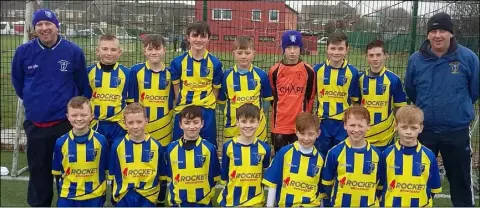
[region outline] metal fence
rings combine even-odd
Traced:
[[[234,64],[231,52],[232,41],[239,35],[249,35],[254,38],[257,54],[254,60],[255,65],[266,70],[283,57],[279,39],[283,31],[290,29],[302,31],[305,47],[302,58],[311,65],[325,61],[326,36],[334,31],[344,31],[348,34],[350,47],[348,61],[361,70],[365,70],[367,65],[363,51],[368,42],[377,38],[386,41],[389,54],[387,67],[403,78],[409,54],[415,52],[426,37],[426,22],[434,13],[447,12],[452,16],[454,23],[454,33],[461,44],[479,54],[479,3],[474,1],[284,1],[280,0],[260,1],[208,1],[204,0],[190,1],[162,1],[150,0],[144,1],[106,0],[84,1],[62,1],[38,0],[33,2],[35,8],[50,8],[56,13],[61,23],[60,30],[62,35],[78,44],[85,52],[87,64],[92,64],[97,60],[95,56],[96,39],[98,35],[105,33],[115,34],[120,40],[123,53],[119,63],[129,66],[144,61],[141,39],[144,34],[162,34],[167,40],[167,53],[165,59],[166,63],[182,53],[180,46],[184,38],[187,25],[197,20],[207,21],[211,25],[212,35],[208,50],[220,58],[226,68]],[[15,50],[22,42],[23,30],[31,31],[29,22],[24,22],[26,1],[1,1],[1,81],[1,137],[2,149],[11,149],[14,140],[17,108],[17,100],[11,84],[10,75],[10,64]],[[217,116],[218,136],[221,141],[223,128],[223,115],[219,109]],[[479,134],[477,130],[472,141],[478,163]],[[23,133],[19,144],[25,144]]]

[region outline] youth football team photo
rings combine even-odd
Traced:
[[[346,33],[338,31],[329,34],[322,49],[327,54],[320,63],[310,63],[302,58],[307,42],[298,30],[283,30],[277,41],[283,58],[268,68],[253,65],[257,44],[250,35],[241,35],[231,41],[229,55],[235,64],[227,65],[208,48],[214,26],[202,21],[191,22],[185,29],[188,50],[166,62],[167,39],[157,34],[148,34],[142,40],[141,54],[145,57],[132,66],[122,64],[120,59],[124,52],[118,36],[104,33],[96,39],[95,62],[87,63],[83,48],[59,34],[60,23],[54,10],[42,8],[34,11],[32,21],[36,37],[16,48],[11,64],[11,83],[18,98],[22,99],[25,110],[23,125],[27,140],[27,157],[29,173],[28,190],[24,198],[30,206],[87,207],[117,206],[122,207],[319,207],[436,207],[435,196],[442,193],[442,179],[437,159],[441,155],[453,206],[466,207],[475,206],[472,176],[472,155],[470,125],[475,118],[475,104],[479,98],[480,73],[478,56],[470,49],[458,43],[454,31],[454,22],[448,13],[438,12],[428,18],[426,38],[418,50],[406,58],[405,76],[400,76],[389,69],[387,62],[389,55],[387,43],[379,39],[371,39],[362,49],[362,56],[368,65],[366,69],[356,67],[347,60],[351,43]]]

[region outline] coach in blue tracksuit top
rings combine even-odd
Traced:
[[[50,207],[53,195],[53,179],[51,171],[53,152],[56,139],[71,130],[71,124],[66,120],[67,104],[72,97],[82,94],[83,85],[88,82],[84,52],[75,44],[58,36],[59,23],[54,13],[46,8],[34,12],[32,24],[35,28],[36,38],[18,47],[13,58],[11,75],[13,85],[17,95],[23,100],[25,111],[25,120],[23,124],[27,137],[27,158],[30,175],[27,200],[30,206]]]
[[[423,131],[419,136],[419,141],[437,155],[441,153],[446,172],[450,185],[452,205],[465,207],[473,205],[473,196],[471,172],[471,151],[469,131],[469,124],[474,118],[474,104],[479,96],[479,60],[477,54],[457,43],[452,31],[453,25],[450,16],[445,13],[440,13],[431,17],[427,24],[428,32],[428,39],[422,45],[420,50],[411,55],[408,61],[405,82],[406,93],[413,102],[424,111],[425,118]]]

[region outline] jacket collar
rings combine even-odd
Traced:
[[[425,59],[436,59],[437,57],[431,50],[431,45],[429,40],[427,38],[422,44],[419,50]],[[449,48],[447,52],[444,56],[450,56],[455,55],[458,47],[458,45],[457,41],[455,37],[452,37],[451,40]]]

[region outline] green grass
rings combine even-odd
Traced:
[[[1,184],[0,195],[1,195],[0,202],[1,207],[7,206],[12,207],[16,207],[20,206],[23,207],[28,206],[26,201],[27,185],[27,181],[14,181],[0,180]],[[11,171],[12,152],[6,151],[1,151],[1,166],[7,166]],[[433,200],[436,207],[451,207],[452,205],[450,199],[441,199],[437,198]],[[442,182],[442,194],[449,194],[449,184],[446,178]],[[24,153],[20,153],[19,158],[19,168],[26,166],[26,157]],[[214,197],[212,201],[214,206],[218,206],[216,200],[218,195],[221,190],[217,189]],[[107,201],[105,206],[111,206],[108,198],[111,194],[110,186],[108,186],[107,195]],[[55,192],[54,197],[52,204],[55,205],[56,203],[56,194]],[[476,198],[476,206],[480,206],[480,201]],[[26,173],[21,175],[24,176],[29,175]]]

